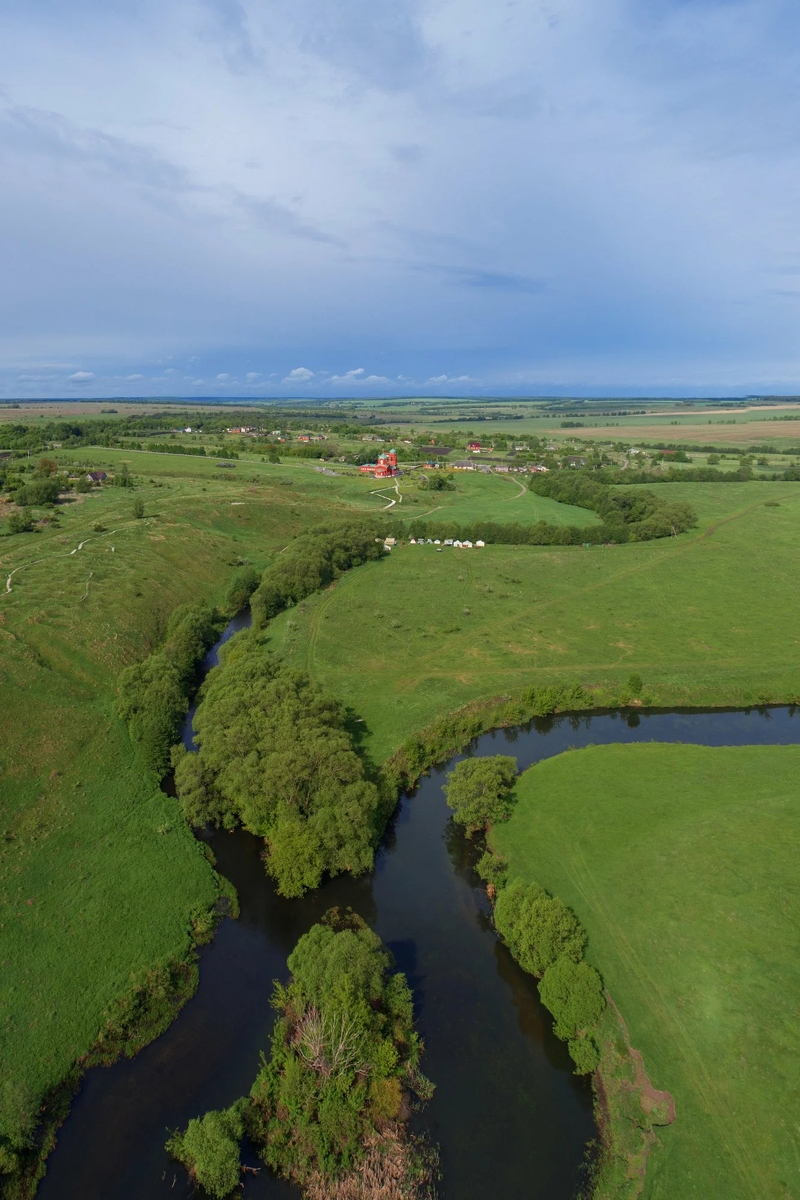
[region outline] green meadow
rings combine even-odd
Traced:
[[[474,700],[518,693],[527,685],[576,680],[595,692],[598,706],[626,701],[628,676],[637,672],[644,682],[643,702],[668,706],[743,705],[800,696],[800,637],[796,617],[800,570],[796,549],[800,494],[797,483],[664,484],[670,496],[696,504],[699,527],[676,538],[611,547],[488,547],[464,551],[426,546],[398,545],[389,558],[349,572],[335,587],[304,602],[271,623],[276,648],[339,693],[366,722],[369,750],[380,761],[434,718]]]
[[[297,532],[330,516],[352,511],[337,500],[315,496],[313,478],[304,494],[281,482],[286,473],[264,472],[255,485],[251,473],[221,478],[207,462],[157,455],[133,456],[100,449],[89,456],[94,466],[115,465],[127,457],[138,480],[136,491],[106,487],[58,507],[58,524],[38,532],[0,539],[0,787],[2,794],[0,853],[0,933],[3,945],[0,990],[1,1084],[11,1083],[12,1107],[26,1106],[59,1081],[96,1039],[108,1004],[131,988],[131,976],[167,959],[184,957],[190,947],[190,913],[213,903],[218,888],[211,867],[180,815],[177,802],[163,794],[143,764],[112,704],[119,669],[145,656],[161,639],[171,612],[181,603],[222,603],[236,566],[247,561],[259,568]],[[135,496],[144,499],[145,517],[138,520],[131,515]]]
[[[643,744],[575,750],[538,764],[521,775],[512,819],[492,830],[492,846],[509,861],[509,877],[538,881],[573,908],[589,932],[589,955],[627,1022],[632,1046],[641,1051],[653,1086],[672,1092],[677,1115],[673,1125],[660,1129],[647,1166],[645,1200],[786,1200],[800,1194],[800,1092],[798,1085],[800,974],[796,949],[800,910],[797,889],[799,747],[707,747]]]

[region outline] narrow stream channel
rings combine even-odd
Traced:
[[[474,849],[451,821],[440,785],[460,755],[422,780],[415,793],[403,796],[378,853],[374,873],[362,879],[336,878],[300,901],[278,898],[260,862],[261,842],[245,832],[217,832],[209,838],[221,871],[238,888],[241,918],[223,922],[212,944],[202,950],[199,990],[167,1032],[135,1058],[87,1073],[38,1193],[41,1200],[131,1200],[198,1195],[163,1149],[168,1132],[207,1110],[226,1106],[248,1091],[258,1069],[259,1053],[268,1048],[273,1015],[268,1003],[273,979],[287,977],[286,959],[297,940],[331,905],[352,906],[391,947],[414,992],[419,1029],[427,1045],[422,1067],[438,1087],[420,1122],[441,1149],[440,1200],[571,1200],[578,1184],[587,1142],[595,1136],[590,1086],[573,1075],[566,1049],[552,1034],[550,1017],[540,1004],[535,981],[519,969],[491,930],[488,901],[472,866]],[[520,770],[574,746],[651,741],[723,745],[795,743],[800,729],[800,717],[792,707],[763,710],[648,712],[561,716],[480,737],[469,752],[479,755],[504,753],[516,755]],[[247,1177],[242,1194],[249,1199],[298,1197],[298,1191],[264,1171]],[[248,624],[244,616],[231,623],[220,642]],[[203,664],[206,671],[217,663],[215,646]],[[190,712],[183,738],[191,749]]]

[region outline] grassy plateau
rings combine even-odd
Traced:
[[[646,744],[598,747],[569,752],[531,767],[520,779],[512,819],[494,829],[491,843],[510,862],[509,876],[538,881],[574,908],[589,933],[589,955],[626,1020],[633,1046],[642,1051],[652,1083],[673,1093],[676,1123],[660,1130],[647,1166],[647,1200],[786,1200],[800,1193],[800,1093],[798,1086],[800,973],[796,947],[800,908],[797,888],[799,747],[707,747]]]

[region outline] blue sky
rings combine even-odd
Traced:
[[[326,396],[416,394],[736,394],[800,391],[800,11],[781,0],[266,0],[0,0],[0,396]]]

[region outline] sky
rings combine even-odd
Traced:
[[[523,395],[737,395],[800,392],[800,5],[784,0],[161,0],[0,0],[0,397]]]

